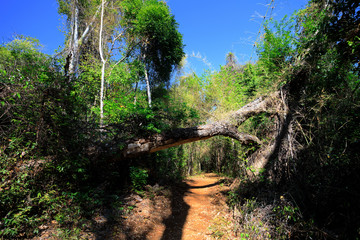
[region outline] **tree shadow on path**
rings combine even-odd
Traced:
[[[214,183],[201,186],[193,186],[189,185],[195,180],[188,180],[172,188],[172,195],[171,202],[172,214],[168,218],[163,220],[163,223],[166,227],[161,240],[181,240],[183,236],[184,227],[189,213],[190,206],[184,201],[184,197],[189,194],[192,194],[191,189],[209,188],[215,186],[219,185],[223,182],[220,180]]]

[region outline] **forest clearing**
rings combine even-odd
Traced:
[[[0,44],[0,239],[219,239],[360,239],[360,174],[360,2],[356,0],[310,0],[304,7],[281,19],[274,18],[275,0],[264,0],[266,12],[261,18],[260,29],[252,44],[251,57],[244,62],[239,61],[236,53],[228,51],[218,69],[211,69],[207,60],[199,55],[185,53],[186,45],[178,23],[167,2],[156,0],[56,0],[56,8],[63,21],[64,43],[51,55],[45,53],[39,40],[32,36],[17,35]],[[189,60],[192,56],[202,60],[210,67],[201,72],[189,69]],[[224,19],[231,7],[219,2],[214,8],[226,7],[221,13]],[[241,24],[228,21],[221,26],[235,26]],[[197,33],[202,29],[191,29]]]

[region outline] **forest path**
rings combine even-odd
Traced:
[[[214,219],[223,217],[221,215],[226,214],[227,210],[225,200],[225,197],[220,193],[228,188],[221,183],[223,179],[215,174],[206,174],[204,175],[191,177],[185,180],[184,179],[184,184],[181,188],[172,198],[172,214],[166,219],[164,219],[162,223],[156,224],[147,236],[147,240],[165,240],[169,239],[174,240],[181,240],[214,239],[211,237],[212,231],[208,228],[214,223]]]
[[[223,192],[230,190],[228,186],[226,186],[229,181],[214,174],[205,174],[191,177],[190,177],[180,183],[168,188],[161,188],[159,185],[147,189],[147,194],[154,193],[152,196],[148,195],[143,198],[136,194],[132,194],[124,199],[125,203],[121,205],[123,210],[111,208],[103,208],[93,216],[94,226],[92,230],[85,232],[81,232],[79,239],[100,240],[179,240],[231,239],[235,239],[232,232],[231,221],[231,215],[226,203],[226,197]],[[34,240],[61,239],[69,239],[69,237],[59,237],[58,225],[56,221],[52,221],[51,226],[39,236],[34,238]]]
[[[87,232],[82,232],[80,239],[99,240],[105,239],[128,240],[194,240],[217,239],[235,239],[232,232],[231,221],[231,215],[226,203],[226,196],[223,194],[230,189],[226,186],[229,181],[214,174],[205,174],[191,177],[190,177],[180,183],[168,188],[162,188],[156,185],[147,190],[147,197],[140,197],[139,195],[133,194],[125,198],[121,206],[122,210],[111,208],[103,208],[93,216],[94,228]],[[33,238],[39,240],[52,239],[56,240],[65,238],[57,238],[58,233],[56,221],[52,221],[52,225],[38,237]]]

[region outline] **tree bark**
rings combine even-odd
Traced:
[[[129,157],[135,157],[140,155],[154,152],[166,149],[172,147],[201,140],[205,140],[215,136],[221,135],[233,138],[246,145],[252,145],[256,146],[261,144],[260,140],[255,136],[244,133],[239,132],[236,127],[225,122],[218,122],[214,123],[190,128],[183,128],[175,129],[171,131],[161,134],[157,134],[148,138],[135,139],[127,141],[125,149],[122,150],[122,156],[126,158]]]
[[[257,147],[261,146],[261,141],[255,136],[245,133],[241,133],[238,131],[238,127],[249,118],[253,116],[264,112],[273,113],[279,113],[283,112],[282,103],[280,95],[280,92],[276,92],[266,97],[261,97],[246,105],[240,109],[233,113],[229,114],[226,120],[195,127],[174,129],[174,130],[164,133],[151,136],[147,138],[141,138],[129,140],[125,143],[125,148],[121,151],[121,156],[125,158],[137,156],[158,151],[183,144],[211,138],[211,137],[220,135],[229,137],[239,141],[241,144],[248,145],[252,145]]]
[[[230,121],[233,122],[234,126],[238,127],[244,122],[251,117],[262,113],[278,113],[283,111],[281,105],[282,107],[282,103],[280,95],[281,95],[280,91],[277,91],[268,96],[262,96],[247,104],[240,109],[230,115],[229,118]]]
[[[290,154],[292,159],[294,157],[293,152],[293,148],[291,145],[291,141],[288,140],[292,134],[290,130],[293,128],[291,127],[293,118],[288,106],[286,94],[287,90],[282,89],[273,95],[276,99],[276,104],[271,107],[276,109],[274,113],[273,123],[274,123],[273,129],[268,130],[270,134],[268,136],[271,140],[256,151],[250,156],[248,158],[248,165],[252,166],[246,171],[250,179],[255,179],[260,173],[266,169],[269,170],[271,167],[268,165],[277,165],[282,161],[281,159],[285,157],[280,155],[287,155]],[[285,156],[286,159],[289,159],[289,156]],[[282,153],[280,154],[280,149],[282,149]]]
[[[225,136],[236,140],[245,145],[253,146],[254,148],[248,158],[248,165],[250,170],[247,172],[249,176],[255,178],[261,173],[262,169],[269,167],[269,162],[278,152],[283,142],[284,136],[287,136],[292,119],[286,100],[285,92],[283,89],[266,96],[258,98],[234,112],[229,114],[226,120],[215,122],[200,126],[195,127],[174,129],[166,132],[148,137],[131,139],[121,143],[125,147],[117,150],[115,146],[119,146],[119,144],[113,144],[110,150],[104,150],[107,152],[112,152],[116,151],[115,155],[110,156],[113,161],[144,155],[187,143],[208,139],[215,136]],[[244,133],[238,131],[238,127],[248,119],[260,113],[269,113],[274,120],[274,126],[269,130],[270,134],[266,137],[272,139],[267,143],[262,143],[256,136]]]
[[[78,3],[76,0],[72,3],[74,4],[72,12],[72,18],[71,22],[72,24],[71,29],[72,27],[71,36],[72,36],[70,42],[70,50],[67,59],[68,63],[65,65],[68,66],[68,69],[65,69],[66,73],[68,76],[70,81],[71,81],[74,73],[75,73],[77,66],[79,52],[78,27],[79,23],[78,19],[79,11],[78,7]]]
[[[71,33],[70,42],[67,55],[65,67],[65,74],[71,82],[77,70],[79,61],[80,51],[80,45],[85,41],[87,36],[93,25],[99,12],[101,5],[98,8],[95,14],[92,18],[90,23],[86,25],[87,26],[79,38],[79,27],[80,23],[79,16],[79,5],[77,0],[73,0],[73,6],[71,18]]]
[[[104,102],[103,104],[104,99],[104,95],[105,75],[105,69],[106,61],[103,55],[103,50],[102,41],[103,35],[102,37],[103,31],[103,21],[105,2],[107,1],[103,0],[102,0],[101,7],[101,17],[100,22],[99,41],[99,51],[102,64],[101,75],[101,80],[100,99],[100,129],[104,128],[103,127],[103,123],[104,115],[103,110]]]
[[[145,75],[146,85],[148,100],[148,104],[151,109],[152,98],[151,100],[151,95],[150,84],[148,74],[146,67],[145,65],[144,67],[144,71]]]
[[[152,98],[151,100],[151,95],[150,84],[149,77],[146,65],[146,57],[147,45],[147,41],[146,39],[144,45],[143,43],[144,52],[142,56],[142,58],[144,65],[144,70],[146,85],[147,94],[148,98],[148,104],[151,109]]]

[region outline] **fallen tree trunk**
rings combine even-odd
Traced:
[[[257,115],[261,113],[278,113],[282,112],[282,108],[281,93],[280,91],[277,91],[268,96],[262,96],[247,104],[229,116],[229,121],[234,122],[234,126],[238,127],[244,122],[251,117]]]
[[[244,133],[239,132],[236,127],[225,122],[219,122],[190,128],[181,128],[170,131],[162,134],[158,134],[151,137],[128,141],[126,148],[123,150],[122,155],[125,157],[131,157],[146,153],[150,153],[158,151],[183,144],[197,141],[201,140],[205,140],[215,136],[221,135],[233,138],[246,145],[260,145],[261,143],[259,139],[255,136]]]
[[[126,143],[124,148],[121,152],[121,157],[127,158],[130,157],[135,157],[140,155],[154,152],[191,142],[208,139],[212,137],[220,135],[229,137],[238,140],[241,144],[248,145],[252,145],[257,147],[261,146],[261,141],[255,136],[245,133],[238,132],[238,127],[249,118],[255,115],[265,112],[273,113],[282,110],[278,107],[280,103],[279,92],[276,92],[271,95],[266,97],[261,97],[246,105],[237,111],[229,115],[227,120],[207,124],[200,126],[188,128],[180,128],[172,130],[168,132],[154,135],[147,138],[141,138],[129,140]]]

